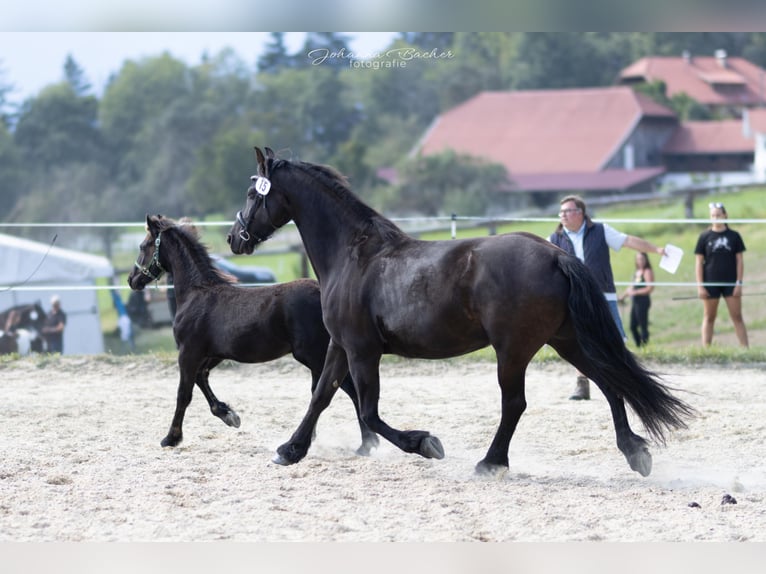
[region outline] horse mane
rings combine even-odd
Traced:
[[[182,253],[182,257],[193,262],[187,268],[192,274],[193,283],[213,284],[224,283],[232,284],[236,283],[236,278],[220,270],[213,265],[208,249],[201,241],[196,227],[189,222],[179,222],[163,216],[157,216],[160,232],[166,233],[176,240]]]
[[[357,197],[351,190],[347,177],[331,166],[302,162],[284,162],[297,168],[306,175],[318,180],[338,198],[343,206],[359,220],[361,225],[367,228],[365,232],[371,230],[387,243],[397,242],[406,237],[405,233],[393,222],[380,214]]]

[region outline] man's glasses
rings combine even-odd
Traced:
[[[577,208],[573,208],[571,209],[563,209],[559,212],[559,216],[563,216],[568,215],[571,213],[577,213],[581,211],[581,209]]]
[[[710,208],[724,209],[724,204],[720,202],[712,202],[707,206]]]

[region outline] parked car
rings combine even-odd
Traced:
[[[268,284],[276,282],[276,278],[273,272],[269,269],[264,267],[248,266],[240,266],[235,264],[229,260],[217,255],[212,255],[211,258],[215,266],[227,273],[235,277],[239,283],[246,284]]]

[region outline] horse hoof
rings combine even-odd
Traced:
[[[436,436],[428,435],[421,440],[420,447],[420,453],[423,457],[427,458],[444,459],[444,450],[440,441]]]
[[[286,466],[297,463],[304,458],[308,450],[308,447],[304,448],[288,442],[278,447],[276,455],[272,458],[272,462],[279,465]]]
[[[360,447],[356,450],[356,454],[360,456],[369,456],[373,448],[377,448],[379,445],[378,435],[374,434],[367,438],[364,438],[362,443]]]
[[[162,439],[161,444],[162,447],[175,447],[182,442],[182,437],[173,437],[169,435]]]
[[[647,449],[643,448],[631,454],[627,459],[631,469],[646,477],[650,475],[652,467],[652,457],[650,453]]]
[[[231,409],[225,416],[222,420],[229,426],[236,428],[240,427],[241,422],[240,418],[236,412]]]
[[[294,461],[291,461],[285,458],[281,455],[277,453],[272,459],[272,462],[279,465],[283,466],[287,466],[291,465],[295,463]]]
[[[371,452],[371,448],[369,445],[363,444],[357,449],[356,448],[355,454],[359,456],[369,456]]]
[[[492,464],[481,461],[475,466],[475,471],[477,475],[495,478],[502,478],[508,472],[508,467],[498,464]]]

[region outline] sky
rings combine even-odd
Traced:
[[[7,98],[11,103],[18,104],[39,92],[44,86],[62,81],[64,63],[68,54],[80,65],[96,94],[100,95],[112,74],[118,72],[125,60],[159,55],[165,51],[191,65],[199,63],[204,53],[215,54],[225,47],[231,47],[246,63],[254,65],[260,53],[270,41],[269,32],[2,32],[0,36],[0,81],[13,87]],[[350,47],[358,56],[372,55],[388,46],[397,32],[344,32],[351,40]],[[306,32],[288,32],[285,37],[288,51],[292,53],[302,48]]]

